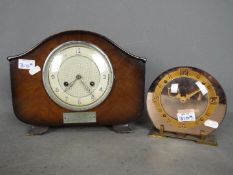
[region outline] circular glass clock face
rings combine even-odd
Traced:
[[[81,111],[90,109],[95,107],[105,100],[109,94],[112,88],[113,82],[113,70],[110,62],[106,54],[102,50],[95,46],[91,44],[84,42],[75,41],[71,41],[63,44],[54,49],[49,55],[44,65],[43,72],[43,79],[45,88],[49,96],[58,104],[64,108],[77,111]]]
[[[225,115],[226,109],[226,99],[225,94],[222,88],[218,82],[212,76],[205,72],[199,69],[190,67],[176,67],[178,68],[173,68],[163,73],[153,82],[147,95],[147,109],[150,117],[157,128],[159,128],[162,124],[166,129],[166,130],[185,133],[190,128],[189,132],[193,134],[200,134],[200,130],[204,131],[208,133],[216,129],[223,119]]]
[[[173,80],[172,80],[165,85],[161,93],[161,104],[165,112],[170,116],[175,119],[177,119],[177,112],[183,110],[183,111],[187,110],[188,112],[191,108],[195,113],[195,119],[198,119],[205,111],[208,105],[208,92],[204,85],[199,81],[195,79],[191,78],[184,77],[180,77]]]

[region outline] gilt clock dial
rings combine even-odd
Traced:
[[[112,66],[106,54],[101,50],[97,47],[91,44],[84,42],[79,42],[71,41],[63,44],[54,49],[48,57],[44,65],[43,71],[43,75],[44,85],[49,96],[58,104],[68,109],[79,111],[90,109],[94,107],[103,102],[110,92],[113,84],[113,78],[114,76]]]
[[[191,67],[177,67],[179,68],[174,68],[167,71],[162,74],[155,80],[151,86],[147,96],[147,108],[149,115],[155,126],[159,129],[162,124],[164,128],[167,132],[168,131],[198,135],[202,132],[206,135],[218,128],[219,125],[222,121],[225,115],[226,109],[226,98],[223,90],[219,83],[212,76],[205,72],[199,69]]]

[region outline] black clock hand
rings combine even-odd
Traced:
[[[64,92],[68,91],[75,83],[76,81],[82,78],[81,75],[77,74],[75,78],[72,82],[70,82],[68,87],[66,88],[65,88]]]
[[[72,86],[73,88],[73,85],[78,81],[76,80],[80,80],[81,83],[87,92],[89,92],[90,95],[91,93],[91,95],[94,99],[94,96],[91,91],[91,90],[84,82],[81,78],[82,78],[82,76],[78,74],[79,75],[76,75],[75,79],[71,82],[70,83],[68,87],[64,90],[64,92],[68,91]]]
[[[88,94],[92,94],[91,95],[94,99],[94,96],[91,91],[89,87],[86,85],[82,79],[80,79],[80,81],[83,86],[86,90],[88,92],[90,93]]]

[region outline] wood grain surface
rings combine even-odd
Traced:
[[[113,87],[107,99],[102,103],[96,107],[87,111],[92,111],[96,112],[97,125],[111,125],[127,123],[137,118],[142,112],[144,104],[145,65],[146,59],[140,58],[130,54],[121,49],[115,44],[104,36],[92,32],[84,31],[68,31],[54,35],[48,38],[29,51],[14,57],[8,57],[10,64],[12,99],[15,115],[22,121],[30,124],[42,126],[63,126],[63,112],[73,112],[61,107],[51,100],[44,87],[42,77],[42,71],[32,76],[28,72],[28,70],[18,69],[18,59],[34,59],[37,65],[43,69],[44,63],[47,57],[52,50],[64,42],[73,41],[84,41],[95,45],[105,52],[112,64],[115,77]]]

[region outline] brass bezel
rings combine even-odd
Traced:
[[[156,108],[159,113],[161,118],[167,123],[179,128],[184,128],[184,129],[197,127],[198,125],[203,124],[206,120],[210,118],[210,117],[215,111],[219,104],[219,96],[217,96],[215,89],[212,84],[205,75],[195,70],[191,69],[187,67],[183,67],[171,71],[164,76],[158,83],[154,90],[153,97],[153,102]],[[205,111],[196,121],[192,122],[191,121],[187,122],[180,122],[167,114],[164,109],[164,108],[161,103],[161,94],[165,86],[171,81],[177,78],[181,78],[182,77],[191,78],[191,79],[202,82],[207,89],[208,91],[208,104]],[[212,101],[213,97],[215,99],[213,103]]]

